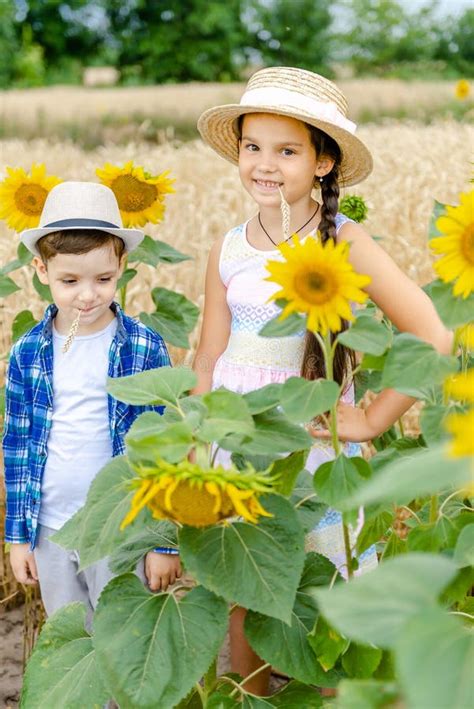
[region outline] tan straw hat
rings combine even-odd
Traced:
[[[121,215],[115,195],[109,187],[98,183],[88,182],[71,182],[61,182],[51,189],[47,197],[42,211],[38,228],[24,230],[20,235],[21,242],[36,256],[40,255],[36,245],[37,241],[42,237],[57,231],[79,230],[98,230],[118,236],[123,240],[127,251],[131,251],[137,247],[144,237],[144,233],[140,230],[123,228]]]
[[[220,155],[234,164],[238,164],[238,135],[237,118],[248,113],[269,113],[292,117],[318,128],[325,132],[337,142],[342,154],[339,183],[347,186],[360,182],[370,174],[373,165],[371,154],[362,141],[355,137],[356,124],[347,118],[347,102],[343,94],[334,83],[319,75],[303,69],[282,67],[273,67],[260,70],[251,77],[239,104],[229,104],[208,109],[199,117],[198,128],[203,139],[209,145]]]

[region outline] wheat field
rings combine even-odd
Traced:
[[[33,89],[18,89],[0,92],[0,117],[15,122],[17,126],[32,124],[38,120],[43,123],[80,122],[102,119],[105,115],[126,117],[134,115],[172,117],[177,121],[195,121],[202,111],[213,105],[238,102],[244,87],[242,83],[196,83],[191,84],[152,86],[97,88],[59,86]],[[411,115],[418,109],[429,108],[435,111],[454,99],[455,81],[405,81],[398,79],[373,79],[368,78],[336,81],[348,99],[351,117],[357,121],[365,111],[375,113],[404,111]]]
[[[172,266],[163,266],[157,271],[147,266],[140,266],[140,275],[129,285],[128,308],[131,315],[152,308],[150,289],[158,285],[176,289],[202,307],[205,269],[208,250],[214,239],[254,212],[254,206],[240,185],[236,168],[217,156],[200,141],[177,145],[170,143],[151,147],[146,143],[134,143],[119,147],[111,143],[91,152],[85,152],[71,143],[9,140],[0,142],[0,180],[6,165],[21,166],[28,169],[33,161],[46,163],[48,171],[66,180],[95,180],[95,169],[106,161],[118,164],[131,159],[153,173],[169,170],[175,180],[176,193],[168,197],[165,219],[161,224],[148,227],[150,235],[163,240],[191,256],[193,260]],[[358,133],[373,152],[375,166],[372,175],[361,185],[347,191],[363,195],[370,207],[367,229],[372,234],[383,238],[382,245],[406,273],[420,284],[426,283],[432,276],[426,233],[434,198],[442,202],[456,203],[459,192],[468,188],[471,166],[469,162],[474,132],[467,124],[447,122],[427,126],[391,123],[384,125],[362,127]],[[1,301],[0,354],[5,355],[9,349],[11,324],[16,313],[29,307],[36,317],[40,317],[44,306],[32,287],[30,266],[12,274],[22,290]],[[2,223],[0,227],[0,263],[4,264],[14,258],[19,238]],[[175,350],[173,354],[176,362],[188,362],[193,353]],[[196,344],[199,328],[191,336],[192,349]]]

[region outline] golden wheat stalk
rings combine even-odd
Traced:
[[[64,344],[62,348],[62,352],[65,353],[69,350],[76,335],[79,325],[81,314],[82,311],[79,310],[78,314],[72,324]]]
[[[282,227],[284,241],[288,239],[290,235],[290,207],[284,196],[280,186],[277,187],[279,191],[281,200],[280,207],[282,215]]]

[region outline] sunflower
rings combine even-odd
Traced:
[[[34,228],[38,226],[45,201],[49,192],[53,187],[61,182],[58,177],[46,175],[46,169],[44,164],[33,164],[29,175],[21,168],[15,168],[7,167],[8,176],[0,184],[0,218],[6,220],[9,227],[19,232],[25,229]]]
[[[103,184],[111,188],[116,197],[123,221],[124,227],[143,226],[147,223],[159,223],[163,218],[165,210],[164,199],[166,194],[175,192],[172,186],[174,180],[167,177],[168,170],[154,177],[144,171],[143,167],[133,165],[133,161],[129,161],[121,167],[106,163],[103,167],[96,170],[97,175]]]
[[[444,388],[446,395],[456,400],[474,403],[474,368],[466,370],[468,372],[455,374],[447,378],[444,383]]]
[[[363,198],[359,195],[351,194],[352,195],[347,195],[339,202],[339,210],[341,213],[359,223],[364,222],[367,218],[369,212],[367,204]]]
[[[474,408],[472,408],[464,413],[454,413],[447,417],[445,425],[448,431],[453,434],[450,446],[449,453],[451,457],[474,456]]]
[[[328,331],[337,332],[341,329],[342,319],[355,320],[350,305],[351,301],[362,303],[368,298],[368,294],[362,290],[371,280],[369,276],[357,274],[348,260],[349,247],[346,241],[336,245],[331,239],[324,245],[314,239],[308,239],[302,244],[294,234],[293,245],[283,242],[278,248],[286,260],[282,261],[268,261],[266,267],[271,275],[265,279],[277,283],[282,288],[272,296],[272,300],[283,299],[287,301],[280,318],[284,319],[292,312],[308,313],[307,329],[325,335]]]
[[[193,527],[206,527],[237,515],[252,523],[257,523],[260,516],[272,517],[259,503],[258,496],[274,490],[274,480],[256,472],[251,468],[241,472],[233,469],[225,469],[221,466],[208,469],[203,469],[187,460],[177,464],[171,464],[158,458],[155,467],[137,466],[140,477],[133,480],[131,484],[137,490],[132,500],[130,510],[121,524],[121,530],[130,524],[144,507],[147,505],[156,519],[166,519]]]
[[[470,82],[464,79],[460,79],[455,86],[455,97],[459,100],[464,100],[469,96],[470,92]]]
[[[472,322],[467,324],[456,329],[455,338],[456,336],[456,343],[460,345],[466,349],[471,351],[474,350],[474,322]]]
[[[453,291],[454,296],[461,296],[466,299],[474,290],[474,189],[469,192],[460,194],[460,205],[456,206],[446,205],[446,213],[437,219],[436,226],[443,236],[432,239],[430,245],[434,252],[443,256],[434,264],[434,268],[441,279],[445,282],[455,282]]]

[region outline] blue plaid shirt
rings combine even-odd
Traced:
[[[54,304],[47,308],[44,319],[18,340],[12,348],[6,379],[6,406],[3,442],[5,473],[6,499],[5,541],[16,543],[29,543],[34,549],[41,496],[41,484],[47,456],[47,442],[52,422],[53,406],[53,350],[52,323],[58,309]],[[125,315],[117,304],[113,303],[111,307],[117,318],[117,330],[110,347],[108,373],[109,377],[120,377],[132,375],[142,371],[170,365],[170,360],[165,344],[159,335],[139,322]],[[113,456],[122,455],[125,449],[124,438],[134,420],[144,411],[155,407],[129,405],[119,401],[108,395],[108,410]],[[154,410],[163,411],[158,406]]]

